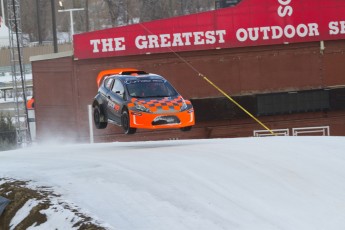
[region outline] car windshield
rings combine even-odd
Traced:
[[[176,90],[165,80],[159,80],[144,79],[140,80],[135,80],[127,81],[126,84],[129,94],[132,97],[142,98],[155,97],[169,97],[176,96],[177,94]]]

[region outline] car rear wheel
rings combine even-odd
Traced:
[[[134,134],[136,132],[136,128],[131,128],[130,125],[130,118],[127,110],[124,110],[122,113],[121,119],[121,123],[124,130],[125,134]]]
[[[185,132],[186,131],[190,131],[192,128],[192,126],[185,126],[187,127],[180,128],[180,130]]]
[[[103,129],[107,127],[107,122],[104,121],[105,119],[106,121],[104,113],[101,110],[99,106],[95,106],[93,111],[94,123],[97,129]]]

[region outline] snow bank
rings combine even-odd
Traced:
[[[267,230],[286,229],[317,230],[340,230],[345,228],[345,137],[267,137],[265,138],[252,138],[143,142],[70,145],[41,145],[19,150],[0,153],[0,177],[8,177],[26,180],[32,180],[39,185],[50,186],[66,200],[74,203],[85,212],[109,225],[111,229],[174,230],[263,229]]]

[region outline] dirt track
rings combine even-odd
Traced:
[[[17,213],[26,202],[31,199],[36,199],[40,203],[33,207],[30,212],[14,229],[17,230],[24,230],[32,226],[37,226],[47,221],[47,216],[39,211],[48,209],[52,205],[51,201],[51,197],[60,197],[46,188],[39,188],[35,190],[27,187],[28,182],[9,179],[0,178],[0,182],[3,181],[6,183],[0,184],[0,196],[7,198],[11,201],[4,211],[0,217],[0,230],[9,230],[10,228],[11,220],[15,217]],[[102,230],[106,228],[95,225],[91,218],[84,215],[80,213],[76,210],[70,207],[66,204],[61,203],[61,206],[73,212],[75,216],[80,218],[83,220],[74,224],[73,227],[82,230]]]

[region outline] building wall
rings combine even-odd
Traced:
[[[75,81],[73,73],[73,60],[70,58],[59,58],[52,60],[33,62],[32,66],[35,104],[36,128],[37,140],[47,139],[74,140],[78,138],[78,130],[76,112],[77,114],[77,107]]]
[[[82,60],[73,60],[72,56],[62,58],[36,61],[32,62],[36,105],[37,139],[43,138],[49,134],[54,133],[57,138],[64,138],[86,141],[89,135],[87,107],[92,101],[97,92],[96,77],[101,70],[126,67],[131,67],[162,75],[168,79],[185,98],[194,100],[201,100],[205,98],[217,98],[223,96],[219,92],[198,75],[198,71],[203,74],[231,96],[253,95],[266,93],[287,92],[315,89],[324,89],[345,86],[345,53],[345,40],[325,41],[325,50],[321,51],[319,42],[282,45],[186,52],[179,53],[178,56],[172,53],[105,58]],[[242,116],[238,118],[218,120],[208,120],[198,121],[192,132],[184,133],[175,130],[151,131],[140,130],[134,136],[126,136],[122,134],[121,128],[110,125],[104,130],[95,130],[95,141],[113,140],[145,140],[226,137],[253,136],[253,129],[264,129],[252,119],[246,116]],[[287,128],[309,126],[331,125],[331,135],[345,135],[345,107],[341,106],[338,111],[320,111],[287,115],[273,115],[260,117],[270,128]],[[203,113],[208,113],[207,108],[202,108]],[[218,113],[228,113],[224,109]]]

